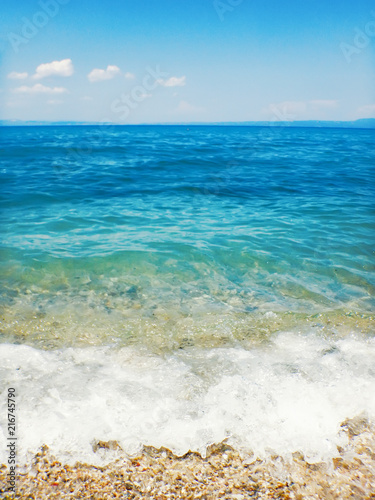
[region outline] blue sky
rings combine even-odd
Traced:
[[[350,120],[362,117],[375,117],[375,0],[158,0],[2,0],[1,33],[1,55],[0,118],[27,120],[112,121],[116,123],[271,120],[278,121],[312,119]]]

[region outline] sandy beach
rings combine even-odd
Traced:
[[[97,452],[117,452],[119,457],[108,465],[101,467],[78,463],[73,466],[65,465],[51,456],[47,447],[43,448],[27,466],[19,467],[17,477],[17,493],[9,495],[3,485],[0,490],[3,499],[17,498],[30,499],[109,499],[114,498],[167,500],[165,499],[213,500],[219,498],[242,500],[249,499],[280,499],[313,500],[375,499],[375,438],[374,429],[365,418],[358,418],[343,423],[343,430],[348,436],[348,445],[338,450],[340,455],[327,463],[308,463],[300,453],[295,453],[288,459],[278,456],[271,456],[267,459],[261,460],[249,456],[245,457],[224,443],[212,446],[208,451],[205,459],[195,452],[178,457],[166,449],[144,448],[141,454],[133,457],[124,457],[116,442],[97,442],[94,446]],[[6,484],[7,468],[3,465],[0,470],[0,480],[2,485]]]

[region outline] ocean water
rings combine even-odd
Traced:
[[[0,348],[0,462],[6,462],[6,388],[15,386],[17,395],[18,458],[21,463],[45,443],[57,457],[94,463],[113,458],[109,452],[103,456],[93,451],[95,441],[116,440],[126,453],[136,453],[143,445],[164,446],[181,455],[191,449],[204,454],[208,445],[224,440],[241,450],[261,456],[274,453],[286,456],[299,450],[312,460],[328,460],[347,439],[341,428],[342,421],[359,415],[375,420],[375,347],[374,324],[375,288],[375,130],[188,126],[52,126],[48,127],[4,127],[0,128],[1,238],[0,245],[1,315]]]

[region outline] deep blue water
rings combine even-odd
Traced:
[[[371,313],[374,303],[374,205],[375,195],[374,130],[223,127],[203,126],[98,126],[50,127],[10,127],[1,129],[1,239],[3,302],[7,307],[23,307],[26,298],[30,307],[47,314],[47,307],[60,311],[76,302],[81,308],[84,290],[91,309],[102,310],[123,314],[129,307],[128,299],[137,302],[138,314],[147,316],[162,305],[173,317],[200,316],[206,312],[256,315],[256,311],[315,314],[332,311],[348,314]]]

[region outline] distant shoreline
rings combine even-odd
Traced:
[[[259,127],[282,128],[330,128],[371,129],[375,129],[375,118],[361,119],[353,121],[326,121],[320,120],[288,121],[254,121],[232,122],[178,122],[174,123],[170,122],[160,123],[131,123],[127,124],[123,123],[105,122],[89,122],[67,121],[50,122],[46,121],[33,121],[11,120],[0,120],[0,127],[25,126],[117,126],[121,127],[128,126],[202,126],[235,127]]]

